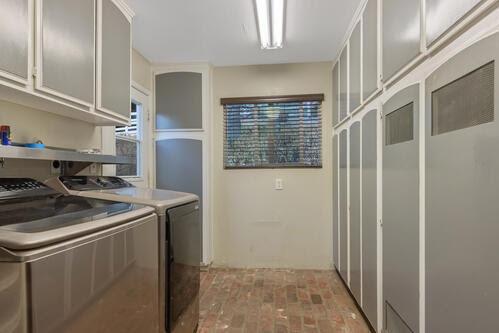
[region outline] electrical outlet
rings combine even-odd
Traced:
[[[276,178],[275,181],[275,190],[283,190],[283,180],[279,178]]]

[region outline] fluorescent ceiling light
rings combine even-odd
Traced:
[[[262,49],[273,49],[282,48],[284,36],[284,22],[285,0],[255,0],[260,39]]]

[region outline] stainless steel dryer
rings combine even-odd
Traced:
[[[0,180],[0,332],[32,333],[66,332],[76,333],[97,332],[158,332],[157,318],[159,309],[157,297],[158,287],[157,217],[152,208],[140,205],[72,196],[64,196],[32,179],[4,179]]]
[[[143,204],[155,208],[160,221],[159,225],[160,249],[160,301],[161,313],[166,314],[160,317],[160,327],[164,327],[166,332],[179,333],[191,333],[195,331],[199,320],[199,294],[201,251],[201,223],[199,213],[199,198],[193,194],[162,190],[138,188],[118,177],[86,176],[55,177],[46,183],[60,192],[74,195]]]

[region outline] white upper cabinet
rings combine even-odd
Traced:
[[[355,27],[350,37],[349,46],[349,113],[351,113],[354,111],[360,106],[361,102],[361,26],[359,21]]]
[[[0,29],[0,99],[99,125],[120,125],[129,123],[130,111],[131,66],[131,21],[134,14],[122,0],[0,0],[0,17],[2,29]]]
[[[120,9],[114,1],[110,0],[97,0],[98,9],[97,34],[98,38],[97,49],[97,110],[115,116],[128,122],[130,115],[131,63],[131,16]]]
[[[26,84],[28,80],[28,66],[29,44],[30,31],[29,6],[28,0],[0,0],[0,20],[1,24],[0,35],[0,76],[6,79]]]
[[[363,33],[362,42],[363,82],[363,86],[362,99],[365,100],[369,98],[378,88],[378,36],[377,29],[378,31],[377,0],[368,0],[367,4],[362,17],[362,29]]]
[[[95,1],[67,0],[38,0],[36,8],[37,27],[36,42],[36,88],[40,90],[82,105],[94,106],[95,76]]]
[[[449,29],[483,0],[426,0],[426,24],[427,44],[429,45],[434,42]]]
[[[401,70],[420,54],[420,40],[421,36],[420,29],[421,12],[420,8],[421,4],[420,0],[383,0],[382,5],[383,10],[382,14],[383,66],[383,81],[385,82]]]

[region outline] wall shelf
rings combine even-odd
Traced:
[[[13,159],[44,160],[52,161],[57,160],[59,161],[74,162],[108,164],[134,164],[135,162],[132,158],[112,155],[95,154],[85,153],[69,150],[50,148],[38,149],[13,146],[0,146],[0,158]]]

